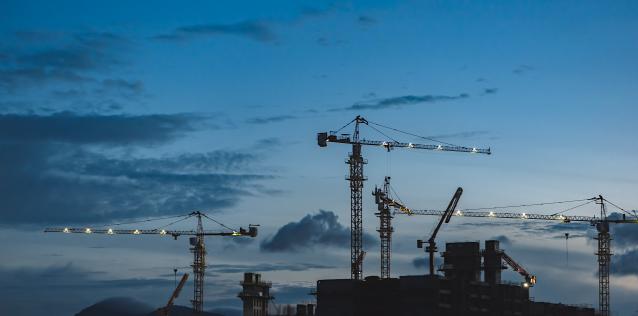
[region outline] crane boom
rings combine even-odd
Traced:
[[[431,276],[434,276],[434,253],[437,252],[437,249],[435,241],[437,235],[444,221],[447,224],[450,220],[453,212],[458,204],[458,203],[463,192],[463,190],[460,186],[456,191],[451,200],[447,208],[441,215],[440,219],[427,242],[428,242],[428,247],[427,245],[426,250],[429,254],[429,272]],[[422,248],[423,244],[423,240],[417,240],[417,247]]]
[[[317,133],[317,142],[319,147],[327,147],[328,143],[336,143],[352,145],[352,150],[346,162],[349,166],[349,175],[346,180],[350,181],[351,201],[351,249],[350,253],[351,265],[351,279],[360,280],[363,274],[361,262],[357,260],[363,250],[363,228],[362,219],[363,207],[362,194],[363,184],[366,179],[363,172],[363,166],[367,163],[362,154],[362,146],[379,146],[384,148],[389,151],[395,148],[408,148],[438,151],[460,152],[482,154],[491,154],[490,148],[484,149],[459,146],[443,143],[439,145],[418,144],[401,142],[394,140],[383,141],[360,139],[360,125],[376,125],[384,128],[388,128],[377,123],[371,122],[360,116],[356,116],[355,118],[343,127],[340,130],[353,123],[354,123],[354,132],[351,137],[349,134],[336,135],[337,131],[323,132]],[[395,131],[422,138],[427,138],[401,131],[393,128],[389,128]]]
[[[52,233],[50,232],[61,233],[72,233],[95,234],[120,235],[128,234],[137,235],[166,235],[175,237],[182,236],[196,236],[198,232],[191,230],[176,230],[150,229],[94,229],[89,227],[83,228],[76,228],[66,227],[64,228],[46,228],[43,232]],[[204,236],[249,236],[254,237],[252,233],[241,228],[240,231],[227,232],[205,231],[201,234]]]
[[[600,217],[584,216],[558,215],[534,214],[522,212],[523,213],[485,211],[481,212],[455,210],[451,216],[467,217],[490,218],[515,219],[528,220],[558,221],[563,223],[578,222],[582,222],[595,223],[601,221]],[[400,214],[411,215],[442,216],[446,211],[434,210],[415,210],[409,209],[409,211],[394,212]],[[638,219],[628,219],[607,219],[606,221],[610,223],[629,223],[638,224]]]
[[[504,252],[501,253],[503,259],[514,271],[518,273],[525,278],[525,283],[523,283],[523,287],[528,287],[533,286],[536,282],[536,276],[532,275],[525,269],[508,255]]]
[[[349,135],[338,135],[331,133],[319,133],[318,135],[319,147],[326,147],[328,142],[347,144],[356,144],[372,146],[379,146],[391,150],[395,148],[406,148],[421,149],[437,151],[464,152],[466,153],[491,154],[491,148],[481,149],[483,148],[457,146],[443,145],[423,144],[399,142],[395,141],[382,141],[361,139],[361,140],[352,140]]]
[[[170,310],[174,303],[174,301],[179,295],[184,285],[187,280],[189,275],[188,274],[184,274],[175,290],[174,291],[168,301],[166,305],[158,310],[158,314],[161,316],[169,316]]]

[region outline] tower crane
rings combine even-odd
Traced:
[[[390,206],[400,211],[409,212],[409,209],[399,202],[390,197],[390,189],[391,191],[390,181],[391,177],[387,176],[384,179],[383,189],[376,187],[372,194],[375,196],[375,203],[377,204],[378,212],[374,214],[379,217],[380,222],[378,231],[380,236],[380,275],[383,280],[391,277],[391,237],[394,230],[391,223],[393,217],[390,211]]]
[[[428,244],[425,251],[429,253],[429,270],[430,276],[434,276],[434,254],[438,250],[436,246],[435,239],[443,223],[449,223],[453,212],[457,205],[463,192],[463,190],[460,186],[456,191],[451,200],[447,208],[443,213],[438,223],[427,242]],[[422,249],[424,243],[422,240],[417,240],[417,247]]]
[[[363,172],[363,167],[367,162],[362,155],[362,145],[382,147],[388,151],[397,148],[426,149],[425,150],[460,152],[482,154],[491,154],[490,148],[485,149],[465,147],[437,141],[431,138],[419,136],[414,134],[402,131],[398,129],[371,122],[360,116],[356,116],[355,118],[337,131],[323,132],[318,133],[317,138],[319,147],[325,147],[330,143],[335,143],[352,145],[352,150],[346,162],[349,166],[349,175],[347,179],[350,183],[351,199],[350,197],[351,209],[351,279],[362,280],[362,261],[358,260],[363,250],[362,195],[363,183],[366,179]],[[440,143],[439,145],[427,144],[419,144],[400,142],[392,139],[379,130],[375,126],[419,138]],[[370,127],[381,134],[388,139],[387,141],[369,140],[360,138],[360,125],[365,125]],[[337,133],[353,123],[354,123],[354,134],[337,134]]]
[[[204,238],[207,236],[222,236],[235,237],[248,236],[253,238],[257,236],[257,225],[250,224],[248,230],[241,228],[235,230],[210,217],[204,213],[199,211],[195,211],[187,215],[181,215],[164,218],[144,220],[135,222],[114,224],[112,226],[154,221],[172,218],[180,218],[175,221],[156,229],[129,229],[95,228],[88,227],[80,228],[72,228],[68,227],[60,228],[45,228],[44,233],[64,233],[69,234],[73,233],[88,234],[125,235],[145,235],[172,236],[175,240],[180,236],[189,236],[190,251],[193,253],[194,259],[191,266],[193,270],[194,280],[194,295],[192,301],[193,309],[196,314],[201,314],[203,310],[203,303],[204,280],[206,264],[206,252]],[[197,219],[196,230],[167,230],[163,228],[193,217]],[[226,229],[226,231],[210,231],[203,228],[202,218],[208,219],[216,223]],[[109,227],[107,225],[99,227]]]
[[[455,210],[451,216],[457,216],[477,218],[495,218],[508,219],[552,221],[561,223],[582,222],[586,222],[595,227],[598,233],[596,239],[598,243],[597,251],[595,254],[598,258],[599,296],[599,312],[601,316],[607,316],[611,315],[610,308],[610,288],[609,283],[610,279],[611,245],[610,224],[638,224],[638,217],[633,210],[633,214],[621,208],[599,195],[598,197],[579,200],[566,201],[532,204],[515,206],[486,208],[476,209],[482,211],[469,211]],[[600,217],[562,215],[566,211],[562,211],[549,215],[539,214],[504,212],[496,212],[490,209],[511,208],[525,206],[555,204],[571,202],[580,202],[582,201],[588,201],[575,207],[579,207],[594,202],[600,206]],[[395,212],[399,214],[416,215],[444,216],[446,211],[430,210],[410,210],[410,212]],[[625,213],[621,218],[612,218],[608,217],[606,203],[613,205]],[[629,219],[626,214],[630,215]]]

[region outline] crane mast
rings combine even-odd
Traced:
[[[449,144],[441,145],[429,145],[400,142],[394,140],[390,141],[381,141],[360,139],[360,125],[364,124],[369,126],[370,124],[385,127],[379,124],[371,122],[360,116],[357,116],[342,128],[354,123],[354,132],[352,136],[345,134],[337,137],[336,132],[322,132],[317,134],[317,142],[320,147],[326,147],[329,142],[335,143],[348,144],[352,145],[352,150],[345,163],[349,165],[349,174],[346,180],[349,181],[350,190],[351,230],[351,249],[350,253],[351,265],[351,279],[357,280],[361,280],[363,275],[362,268],[363,261],[358,260],[361,256],[363,249],[363,230],[362,217],[363,207],[362,194],[363,184],[366,179],[363,170],[363,166],[367,163],[362,154],[362,145],[375,146],[379,146],[384,148],[389,151],[395,148],[406,148],[473,153],[487,154],[491,154],[491,150],[458,146]],[[392,128],[392,130],[413,136],[418,136]]]
[[[365,181],[363,171],[363,167],[366,162],[363,158],[361,152],[362,145],[359,142],[359,124],[367,124],[368,122],[358,115],[355,119],[355,130],[353,136],[352,151],[347,162],[349,166],[349,176],[347,179],[350,183],[351,205],[351,279],[359,280],[362,279],[362,268],[363,260],[358,260],[359,257],[363,258],[363,231],[362,216],[363,208],[362,197],[363,181]]]
[[[202,220],[202,216],[200,212],[196,212],[197,220],[197,225],[196,236],[190,238],[191,249],[190,249],[194,256],[192,267],[194,276],[194,293],[192,303],[194,312],[197,314],[202,313],[203,309],[203,302],[204,280],[206,264],[205,260],[206,252],[204,241],[204,235]]]
[[[378,212],[374,214],[379,217],[379,228],[378,230],[380,238],[380,276],[383,280],[391,277],[391,237],[393,232],[393,228],[391,224],[392,216],[389,205],[384,201],[389,197],[390,183],[390,177],[386,176],[384,179],[383,189],[375,188],[373,194],[375,197],[375,201],[378,207]]]
[[[598,265],[599,271],[598,275],[599,279],[599,310],[601,316],[607,316],[611,315],[610,310],[610,280],[609,276],[610,272],[611,252],[611,237],[609,231],[609,223],[607,219],[606,207],[602,195],[599,195],[596,203],[600,205],[600,210],[601,220],[591,224],[595,226],[598,232],[597,240],[598,244],[598,250],[596,254],[598,257]]]

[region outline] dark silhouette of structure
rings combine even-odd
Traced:
[[[444,272],[444,276],[438,275],[406,276],[384,279],[373,276],[360,280],[343,279],[321,280],[317,281],[317,316],[373,316],[380,315],[417,316],[464,316],[468,315],[497,316],[513,315],[528,316],[594,316],[594,309],[560,304],[531,302],[529,295],[529,286],[522,284],[503,283],[500,277],[501,271],[504,267],[498,240],[486,241],[486,249],[482,253],[479,242],[447,243],[443,254],[444,262],[438,269]],[[484,281],[481,280],[481,270],[485,271]]]
[[[273,285],[269,282],[261,281],[261,275],[256,273],[244,273],[244,280],[239,283],[242,285],[242,291],[237,296],[243,301],[243,316],[267,316],[269,303],[274,297],[270,295],[270,289]]]

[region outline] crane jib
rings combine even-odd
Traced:
[[[368,140],[364,139],[356,141],[352,140],[349,135],[344,135],[340,136],[334,135],[329,135],[325,133],[318,133],[318,143],[320,147],[326,147],[328,142],[347,144],[357,144],[383,147],[389,150],[395,148],[408,148],[441,151],[462,152],[484,154],[491,155],[491,149],[458,146],[440,145],[410,143],[391,141],[386,141]]]

